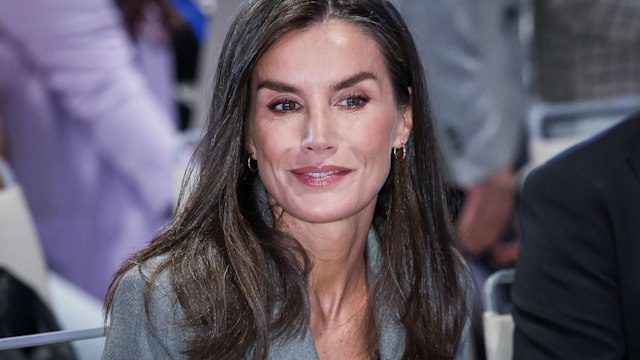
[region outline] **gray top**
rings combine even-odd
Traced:
[[[521,135],[524,128],[526,97],[522,80],[522,50],[518,36],[518,14],[521,6],[519,0],[398,0],[398,6],[416,43],[426,75],[431,110],[435,121],[438,139],[453,181],[459,186],[466,188],[478,183],[505,166],[513,162],[518,153]]]
[[[193,335],[190,329],[174,325],[183,319],[183,313],[173,291],[168,272],[162,272],[154,283],[150,301],[151,324],[147,319],[143,309],[144,276],[148,276],[161,259],[157,258],[131,270],[123,277],[116,291],[111,314],[111,324],[107,336],[103,359],[188,359],[182,353],[186,348],[186,342]],[[404,351],[405,329],[396,316],[379,316],[379,336],[380,356],[382,360],[400,359]],[[269,359],[319,359],[311,332],[308,328],[304,335],[290,340],[276,339],[269,344]],[[369,233],[367,244],[367,258],[368,270],[371,280],[379,267],[380,251],[374,230]],[[466,360],[468,353],[466,330],[457,358]]]

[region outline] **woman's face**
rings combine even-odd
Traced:
[[[289,33],[275,43],[259,61],[251,81],[252,104],[248,148],[252,158],[257,159],[260,176],[267,190],[271,202],[288,218],[314,223],[326,223],[372,215],[379,192],[389,174],[392,148],[402,146],[407,140],[412,124],[410,105],[400,107],[395,101],[389,75],[377,43],[354,25],[340,20],[330,20],[305,29]]]

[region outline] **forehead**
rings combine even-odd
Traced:
[[[253,75],[253,81],[275,78],[289,82],[312,83],[319,84],[341,80],[344,76],[368,70],[381,79],[388,79],[383,55],[377,42],[367,33],[356,25],[342,20],[331,19],[299,30],[294,30],[286,34],[270,47],[259,61]]]

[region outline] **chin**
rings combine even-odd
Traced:
[[[334,203],[328,204],[315,204],[315,206],[311,206],[307,203],[302,206],[295,206],[290,208],[291,211],[284,210],[291,218],[311,223],[325,224],[345,220],[366,214],[367,204],[350,204],[342,203],[338,204]]]

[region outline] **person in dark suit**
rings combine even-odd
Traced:
[[[522,228],[522,241],[512,293],[515,325],[514,344],[514,359],[640,359],[640,321],[640,209],[640,113],[636,113],[609,130],[557,157],[531,174],[527,179],[523,190],[520,217]]]

